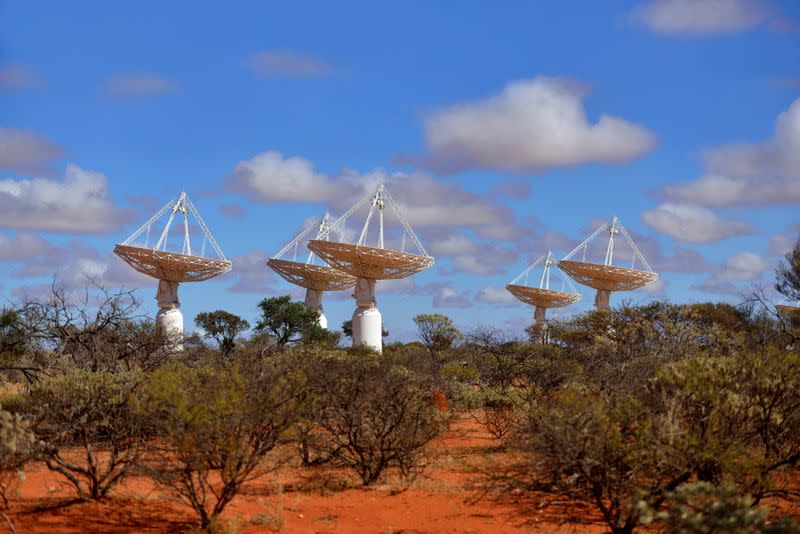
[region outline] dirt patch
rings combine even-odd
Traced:
[[[548,495],[505,496],[501,499],[480,496],[476,486],[488,470],[509,463],[510,455],[497,447],[498,443],[471,418],[461,417],[453,422],[448,431],[428,447],[429,465],[424,474],[406,482],[392,476],[370,488],[361,488],[356,477],[345,470],[326,467],[304,468],[288,463],[246,485],[243,491],[229,506],[223,516],[243,533],[275,532],[296,533],[356,532],[361,533],[478,533],[485,532],[598,533],[606,531],[592,510],[576,508],[571,504]],[[19,532],[74,533],[157,533],[180,532],[189,528],[195,520],[190,508],[176,502],[173,497],[144,477],[131,476],[103,502],[69,502],[75,496],[61,478],[39,464],[28,469],[27,478],[20,486],[20,495],[12,499],[10,514]],[[582,518],[582,523],[566,522],[575,517]]]

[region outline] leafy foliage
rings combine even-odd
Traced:
[[[248,322],[240,317],[224,310],[217,310],[210,312],[201,312],[195,318],[195,324],[204,330],[204,337],[216,340],[223,357],[228,357],[236,345],[235,341],[237,336],[250,327]]]
[[[258,305],[263,314],[255,327],[255,331],[267,333],[276,343],[280,347],[300,341],[305,333],[317,326],[318,312],[308,309],[303,303],[291,301],[291,297],[287,295],[279,297],[264,298]]]
[[[463,335],[453,323],[449,317],[441,314],[419,314],[412,319],[417,327],[419,337],[423,344],[428,350],[432,357],[436,358],[437,354],[451,349],[459,342],[463,339]]]

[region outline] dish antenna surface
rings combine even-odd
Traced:
[[[558,308],[567,306],[581,299],[581,296],[570,278],[562,274],[562,288],[558,290],[550,288],[552,266],[557,266],[557,262],[550,251],[545,255],[540,257],[528,267],[516,278],[506,285],[506,289],[519,300],[535,307],[534,316],[535,324],[544,327],[546,323],[546,309],[551,308]],[[529,276],[538,266],[542,266],[542,273],[537,287],[528,286]]]
[[[319,312],[319,325],[323,328],[327,328],[327,319],[324,314],[322,299],[324,291],[339,291],[355,286],[356,278],[348,273],[337,270],[327,265],[320,265],[313,263],[316,256],[314,252],[310,251],[304,263],[297,260],[298,251],[303,243],[303,254],[305,250],[305,242],[311,234],[314,238],[327,240],[332,232],[342,240],[343,236],[339,228],[333,227],[331,215],[326,212],[321,220],[317,219],[308,224],[301,232],[273,257],[267,261],[267,265],[287,281],[306,289],[305,304],[308,308]],[[290,252],[293,254],[291,260],[282,258]]]
[[[380,312],[376,306],[375,289],[377,280],[403,278],[431,267],[435,259],[429,255],[402,214],[397,204],[381,184],[374,193],[366,195],[331,225],[342,233],[347,219],[367,204],[369,209],[357,242],[353,244],[320,239],[310,240],[307,247],[332,267],[356,277],[354,297],[357,306],[352,318],[353,346],[367,346],[377,351],[382,352],[382,324]],[[384,234],[384,217],[387,206],[399,221],[402,231],[399,250],[385,249]],[[366,246],[369,227],[375,214],[378,219],[377,247]],[[413,246],[416,253],[405,252],[408,240]]]
[[[183,349],[183,319],[178,298],[178,287],[181,282],[194,282],[206,280],[231,271],[233,265],[225,256],[186,193],[182,192],[176,200],[171,201],[161,209],[125,241],[115,246],[114,253],[136,270],[159,281],[156,299],[159,305],[159,311],[156,317],[156,328],[169,338],[172,349],[179,351]],[[169,234],[176,217],[183,220],[181,252],[167,251]],[[190,214],[202,231],[203,241],[198,255],[192,248],[190,236]],[[170,214],[156,243],[151,247],[150,238],[151,230],[166,213]],[[216,258],[206,257],[206,244],[211,245]],[[143,237],[144,243],[136,242]]]
[[[595,306],[601,310],[610,310],[609,304],[611,292],[633,290],[658,280],[658,275],[651,268],[634,242],[616,216],[599,228],[557,264],[561,270],[580,284],[596,289]],[[603,264],[586,262],[586,251],[589,244],[603,232],[608,232],[609,237]],[[615,242],[615,238],[621,234],[632,249],[630,268],[613,265]],[[570,259],[583,250],[583,260],[578,262]],[[642,269],[635,268],[637,260]]]
[[[800,300],[793,303],[790,302],[786,299],[783,300],[775,306],[778,315],[787,319],[800,319]]]

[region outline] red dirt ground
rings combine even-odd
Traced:
[[[496,450],[497,443],[476,422],[463,416],[438,440],[430,446],[431,462],[424,475],[409,483],[393,480],[367,488],[360,487],[355,479],[344,470],[328,468],[299,468],[292,461],[249,483],[227,508],[222,517],[244,534],[264,532],[307,533],[325,532],[392,533],[503,533],[526,532],[557,533],[597,533],[606,531],[592,509],[576,509],[570,504],[550,496],[530,497],[524,502],[507,499],[480,498],[475,486],[481,479],[481,472],[508,461],[508,454]],[[65,505],[74,495],[59,476],[50,472],[41,464],[28,469],[26,480],[20,485],[20,495],[11,500],[10,515],[19,533],[162,533],[186,531],[196,519],[190,507],[179,504],[164,490],[143,477],[130,477],[103,502],[83,502]],[[568,523],[566,517],[582,516],[584,523]],[[0,533],[8,527],[0,521]]]

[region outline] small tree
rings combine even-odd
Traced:
[[[780,263],[776,271],[776,290],[789,300],[794,301],[800,300],[800,241],[792,251],[786,254],[785,260]]]
[[[79,370],[63,376],[44,380],[36,384],[30,394],[31,409],[35,417],[35,432],[44,442],[44,458],[48,468],[64,476],[74,488],[81,499],[93,500],[102,498],[127,475],[139,452],[142,429],[137,418],[130,411],[129,396],[142,378],[138,373],[111,373],[104,371],[94,372]],[[74,446],[83,450],[81,455],[64,454]]]
[[[236,366],[191,368],[176,365],[162,368],[155,372],[137,399],[138,411],[152,422],[160,437],[150,443],[143,469],[155,480],[172,491],[195,510],[204,529],[211,530],[219,516],[245,483],[259,474],[257,469],[266,455],[277,445],[280,435],[292,424],[296,411],[291,390],[282,370],[270,364],[244,372]]]
[[[250,327],[249,322],[234,314],[223,310],[217,310],[210,312],[201,312],[195,318],[195,324],[204,330],[204,337],[213,339],[217,342],[223,357],[228,357],[235,347],[235,340],[238,335]]]
[[[419,314],[414,317],[413,320],[417,327],[420,340],[428,350],[432,358],[436,358],[439,353],[452,349],[455,345],[463,339],[463,335],[453,323],[449,317],[441,314]]]
[[[258,305],[263,313],[255,328],[256,332],[265,332],[273,339],[280,348],[288,344],[300,341],[305,333],[309,331],[317,323],[319,316],[318,312],[307,308],[303,303],[291,301],[291,296],[285,296],[263,299]]]
[[[330,359],[316,367],[327,379],[324,389],[318,392],[320,398],[318,419],[319,429],[325,436],[319,443],[342,464],[355,470],[365,486],[376,482],[385,469],[395,467],[406,477],[420,466],[424,446],[442,430],[442,417],[430,401],[430,390],[417,380],[398,370],[363,357],[353,357],[344,360]]]

